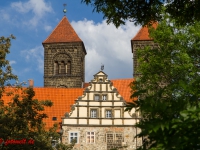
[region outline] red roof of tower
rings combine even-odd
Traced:
[[[133,37],[131,41],[141,41],[152,40],[154,40],[150,38],[149,35],[148,27],[146,26],[145,26],[141,28],[134,38]],[[158,25],[158,23],[156,22],[152,24],[153,28],[156,28]]]
[[[58,43],[75,42],[82,42],[82,41],[78,36],[75,31],[66,17],[65,15],[56,27],[49,36],[46,40],[44,40],[43,44],[46,43]]]

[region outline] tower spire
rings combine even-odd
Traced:
[[[67,13],[66,5],[68,4],[63,4],[64,7],[63,12],[64,12],[64,16],[66,16],[66,11]]]

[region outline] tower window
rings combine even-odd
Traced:
[[[60,74],[59,73],[59,65],[57,61],[55,61],[54,64],[54,75]]]
[[[63,74],[67,73],[66,72],[65,68],[66,70],[65,62],[63,61],[61,61],[60,69],[60,73]]]
[[[69,60],[67,63],[67,74],[71,74],[71,62]]]

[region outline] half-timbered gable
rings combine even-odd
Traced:
[[[108,80],[107,75],[103,71],[99,71],[98,73],[94,75],[94,79],[90,83],[90,84],[84,91],[83,95],[79,97],[71,107],[71,111],[66,113],[62,120],[63,137],[62,140],[63,143],[70,143],[74,139],[76,139],[77,143],[75,147],[82,150],[86,149],[89,150],[100,149],[105,150],[118,147],[127,146],[127,149],[135,149],[137,144],[141,144],[139,140],[134,138],[138,131],[134,126],[137,121],[139,121],[139,116],[131,114],[135,114],[134,110],[130,112],[125,111],[125,106],[126,102],[120,94],[119,94],[117,89],[115,88],[110,80]]]

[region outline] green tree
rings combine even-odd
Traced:
[[[7,54],[10,53],[11,39],[14,39],[15,37],[11,35],[11,36],[7,38],[3,37],[0,37],[0,149],[10,150],[11,149],[19,150],[36,149],[40,150],[42,149],[46,150],[57,149],[54,147],[52,147],[52,141],[59,141],[60,137],[59,133],[57,133],[58,125],[55,125],[48,131],[45,127],[43,120],[49,116],[43,112],[45,107],[50,107],[54,104],[49,100],[40,100],[34,99],[35,93],[32,87],[24,88],[21,87],[21,83],[17,83],[17,81],[15,85],[10,84],[17,80],[17,76],[12,73],[12,70],[7,59]],[[68,145],[57,144],[58,147],[62,145],[62,149],[68,149],[74,146],[74,144]],[[11,99],[9,103],[4,104],[4,98],[8,99],[9,98]]]
[[[105,18],[106,18],[108,23],[114,23],[117,27],[122,24],[125,24],[125,21],[128,20],[135,22],[137,24],[145,25],[152,21],[160,21],[162,17],[162,7],[165,6],[166,8],[166,13],[168,13],[175,19],[178,24],[182,24],[192,23],[196,20],[200,21],[200,1],[198,0],[82,0],[83,3],[90,4],[94,7],[94,11],[103,13],[104,17]]]
[[[136,97],[139,99],[134,103],[130,103],[127,107],[127,111],[135,107],[141,114],[141,121],[136,126],[143,130],[137,135],[146,139],[140,149],[166,150],[173,149],[177,150],[192,149],[200,149],[200,22],[195,21],[193,25],[180,26],[176,26],[173,19],[166,16],[163,21],[159,22],[157,29],[150,28],[150,35],[158,45],[157,47],[146,47],[137,51],[137,56],[140,64],[137,70],[136,70],[140,75],[132,85],[133,92],[132,97]]]
[[[12,69],[10,65],[8,60],[6,59],[8,54],[10,53],[11,40],[16,38],[12,35],[9,37],[0,37],[0,100],[2,96],[5,88],[5,85],[10,85],[10,83],[12,80],[16,80],[17,78],[17,76],[12,73]]]

